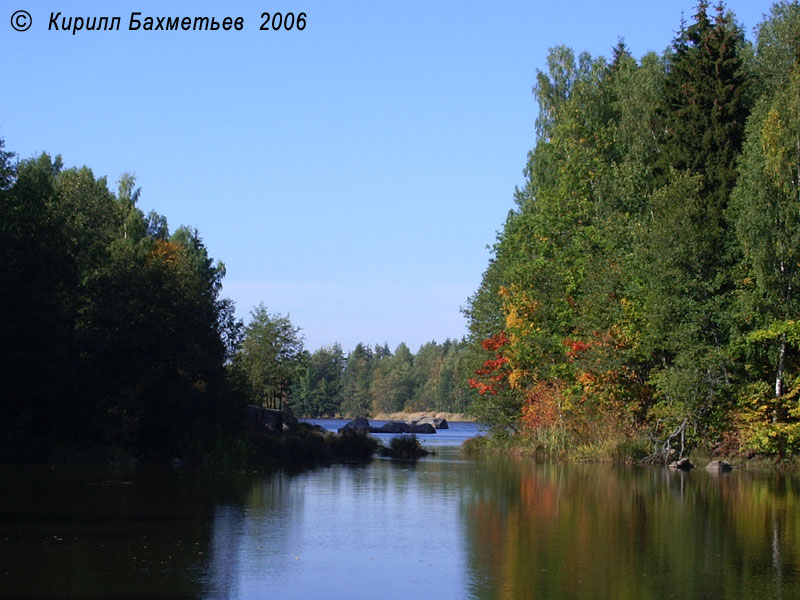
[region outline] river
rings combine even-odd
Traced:
[[[454,424],[452,429],[419,439],[437,453],[415,463],[376,458],[366,465],[334,465],[297,473],[273,472],[214,473],[187,469],[141,469],[69,467],[0,467],[0,598],[307,598],[564,599],[800,599],[800,478],[739,470],[717,476],[700,469],[687,473],[603,465],[538,464],[530,460],[461,457],[458,444],[478,431],[474,425]],[[321,421],[332,430],[343,422]]]

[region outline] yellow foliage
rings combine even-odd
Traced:
[[[510,389],[521,389],[524,381],[527,375],[527,372],[517,369],[512,369],[508,378]]]
[[[800,88],[800,67],[795,67],[787,83],[776,95],[761,129],[761,143],[764,156],[766,172],[778,188],[790,193],[796,193],[797,188],[796,173],[798,161],[798,144],[800,144]]]
[[[158,262],[169,268],[174,268],[185,261],[185,249],[183,246],[167,240],[156,240],[148,258],[152,262]]]
[[[506,326],[507,330],[511,331],[513,336],[513,330],[517,329],[523,326],[524,323],[522,318],[520,317],[519,312],[516,307],[512,306],[508,306],[506,309]]]

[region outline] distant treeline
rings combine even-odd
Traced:
[[[467,380],[472,371],[466,356],[467,347],[464,342],[446,340],[442,345],[432,341],[423,345],[415,356],[403,342],[392,353],[387,345],[371,346],[360,344],[345,358],[339,345],[317,350],[309,356],[306,365],[293,390],[292,403],[296,412],[310,416],[341,414],[350,416],[412,411],[466,412],[475,393],[468,385]]]
[[[575,54],[566,46],[551,49],[546,72],[538,72],[534,92],[539,104],[536,144],[527,161],[526,180],[502,229],[481,286],[468,304],[472,347],[484,353],[485,363],[471,382],[482,397],[475,407],[485,420],[524,431],[546,445],[575,448],[589,455],[621,448],[638,452],[684,450],[701,443],[718,451],[784,455],[800,451],[800,280],[800,6],[797,1],[776,3],[758,28],[754,45],[722,4],[712,10],[702,0],[689,24],[683,22],[672,44],[663,54],[649,53],[637,61],[620,41],[609,59]]]
[[[263,304],[253,310],[229,369],[233,380],[251,403],[270,407],[289,406],[295,414],[309,417],[332,416],[368,416],[380,413],[415,411],[467,412],[477,393],[467,384],[479,358],[465,341],[446,340],[442,345],[433,341],[422,345],[415,356],[404,342],[393,351],[385,344],[372,346],[360,343],[346,356],[338,343],[311,352],[304,348],[301,332],[286,316],[269,313]]]

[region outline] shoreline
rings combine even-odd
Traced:
[[[423,418],[441,418],[445,419],[449,422],[474,422],[474,419],[465,413],[455,413],[435,411],[416,411],[413,412],[377,413],[369,418],[370,420],[383,421],[416,421]]]
[[[554,449],[544,444],[518,438],[508,438],[500,440],[489,436],[483,436],[466,440],[461,448],[466,455],[481,456],[502,456],[517,459],[531,459],[537,462],[559,463],[612,464],[643,468],[667,469],[673,472],[706,471],[705,467],[709,462],[718,460],[728,462],[732,471],[767,472],[787,474],[795,474],[800,472],[800,456],[779,458],[774,456],[762,455],[718,454],[707,448],[700,447],[690,450],[685,457],[691,461],[692,467],[687,471],[669,468],[664,464],[643,461],[641,456],[604,452],[576,454],[562,449]]]

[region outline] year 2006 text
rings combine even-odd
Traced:
[[[261,15],[262,22],[260,28],[263,31],[275,31],[286,30],[284,31],[296,30],[301,31],[305,29],[307,24],[307,12],[301,12],[296,15],[292,12],[283,13],[279,12],[269,13],[271,12],[263,12]]]

